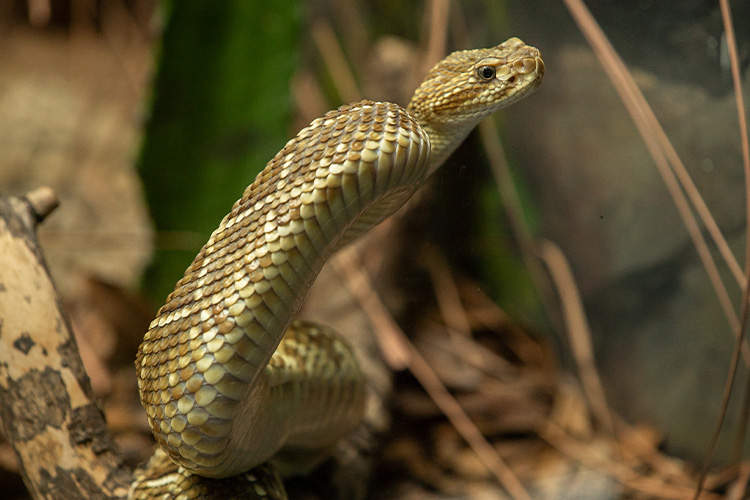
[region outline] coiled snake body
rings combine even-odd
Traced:
[[[364,407],[365,383],[349,346],[328,330],[292,320],[327,256],[396,211],[449,155],[483,117],[523,97],[539,85],[545,68],[538,50],[513,37],[497,47],[455,52],[435,66],[415,93],[407,111],[395,104],[365,101],[341,107],[314,121],[285,145],[247,189],[204,246],[153,321],[138,352],[136,366],[141,400],[160,448],[146,468],[136,472],[131,498],[205,497],[212,483],[200,477],[223,478],[239,475],[250,481],[251,486],[233,486],[229,479],[219,482],[229,488],[249,488],[257,498],[283,498],[282,488],[273,478],[257,479],[269,460],[294,467],[298,456],[322,454],[358,424]]]

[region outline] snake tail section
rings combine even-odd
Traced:
[[[182,500],[194,499],[207,500],[278,500],[288,498],[280,476],[274,468],[267,463],[233,477],[219,479],[207,478],[194,474],[175,464],[161,448],[158,448],[150,460],[135,470],[131,487],[127,499],[135,500],[173,499]]]
[[[171,459],[189,472],[216,478],[236,475],[264,462],[281,448],[328,448],[358,424],[364,403],[364,382],[349,347],[321,328],[305,334],[294,324],[281,348],[277,348],[325,260],[341,242],[351,239],[394,212],[415,192],[426,176],[430,149],[427,134],[412,116],[396,104],[364,101],[335,110],[314,121],[285,145],[247,189],[204,246],[152,322],[136,357],[138,386],[153,434]]]

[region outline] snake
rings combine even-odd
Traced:
[[[453,52],[434,66],[415,92],[407,108],[388,102],[363,101],[343,106],[316,119],[288,142],[256,177],[210,237],[156,315],[139,348],[135,362],[140,398],[151,430],[159,446],[152,458],[135,472],[129,498],[238,498],[286,499],[280,473],[313,468],[360,423],[365,406],[367,382],[347,341],[327,328],[297,319],[296,315],[315,278],[330,255],[397,211],[450,155],[483,118],[529,94],[538,87],[546,70],[539,50],[515,37],[494,47]]]

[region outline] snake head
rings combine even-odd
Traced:
[[[518,38],[511,38],[498,46],[490,48],[458,51],[452,53],[433,67],[415,93],[409,108],[417,115],[420,122],[452,125],[464,121],[476,121],[489,114],[520,99],[538,87],[541,82],[545,69],[539,50],[526,44]]]
[[[545,69],[539,50],[526,44],[518,38],[511,38],[496,47],[459,51],[452,53],[432,68],[419,88],[415,92],[408,109],[425,129],[430,137],[432,145],[432,171],[440,164],[484,117],[526,96],[540,85]]]

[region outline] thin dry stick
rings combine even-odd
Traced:
[[[592,413],[598,422],[614,437],[615,431],[612,415],[607,403],[602,384],[595,365],[591,340],[591,335],[580,298],[577,293],[574,279],[569,269],[567,275],[561,272],[557,272],[547,263],[552,280],[548,280],[542,270],[538,260],[532,257],[544,257],[543,249],[538,250],[530,229],[523,219],[520,200],[514,188],[509,168],[498,135],[494,120],[486,119],[480,125],[480,131],[484,147],[503,202],[503,206],[514,234],[518,241],[524,261],[536,285],[546,297],[551,297],[550,281],[558,290],[558,295],[561,299],[562,318],[563,326],[569,337],[572,351],[577,363],[584,391]],[[543,306],[551,314],[550,301],[543,301]],[[557,280],[568,277],[566,284]],[[567,290],[571,290],[573,295],[568,294]]]
[[[612,415],[608,406],[602,383],[596,367],[590,330],[580,296],[572,272],[562,251],[554,243],[545,240],[538,243],[538,255],[545,263],[552,277],[552,282],[557,288],[570,345],[580,376],[585,394],[592,412],[597,421],[607,429],[611,435],[615,436],[615,428]]]
[[[423,248],[423,260],[432,284],[441,314],[446,325],[451,332],[459,333],[467,336],[472,332],[467,315],[462,303],[456,284],[451,275],[448,263],[444,256],[428,245]]]
[[[334,18],[334,29],[340,35],[347,53],[352,60],[357,60],[361,61],[366,60],[370,46],[370,35],[371,31],[367,25],[362,11],[367,7],[364,3],[347,0],[330,0],[327,7]]]
[[[722,14],[722,19],[724,24],[729,52],[731,71],[738,115],[742,149],[743,155],[743,163],[745,174],[745,185],[747,193],[750,193],[750,140],[748,136],[748,130],[741,82],[740,67],[730,8],[728,0],[720,0],[720,6]],[[750,203],[747,207],[748,222],[750,225]],[[745,263],[750,265],[750,261]]]
[[[720,5],[730,60],[730,66],[736,102],[740,132],[743,157],[744,176],[746,193],[746,222],[748,226],[746,232],[746,253],[745,270],[747,277],[744,286],[742,315],[743,319],[743,331],[747,315],[748,301],[748,291],[750,279],[750,146],[741,81],[739,60],[730,7],[727,0],[720,0]],[[748,373],[745,384],[746,388],[737,434],[736,445],[733,455],[734,460],[739,460],[742,454],[748,423],[748,412],[750,408],[750,373]]]
[[[649,107],[644,118],[649,122],[649,126],[653,129],[657,139],[664,150],[669,161],[682,186],[695,208],[731,273],[740,288],[745,287],[746,279],[734,255],[722,233],[679,156],[653,113]]]
[[[679,187],[659,143],[654,137],[655,131],[644,115],[648,113],[645,100],[614,50],[584,4],[579,0],[563,0],[596,54],[613,83],[649,150],[661,174],[696,248],[730,324],[732,331],[736,336],[736,342],[725,386],[720,413],[702,472],[699,478],[694,499],[699,497],[708,468],[726,413],[738,362],[740,350],[745,356],[745,360],[748,364],[747,345],[743,338],[743,334],[747,308],[743,306],[742,322],[738,319],[709,250],[684,196]],[[747,286],[743,292],[743,305],[747,305]]]
[[[114,36],[111,30],[105,29],[101,31],[102,38],[106,42],[106,46],[112,53],[114,59],[118,61],[121,69],[121,77],[127,80],[132,92],[138,96],[142,94],[141,89],[147,88],[150,78],[153,73],[153,68],[156,58],[152,57],[129,57],[133,52],[133,45],[137,46],[139,52],[153,53],[153,37],[144,26],[126,6],[116,2],[110,4],[112,9],[119,10],[118,15],[127,20],[130,33],[138,34],[130,37],[126,41]],[[98,16],[94,3],[90,5],[81,5],[81,10],[85,12],[88,18],[94,19]]]
[[[490,164],[492,174],[494,178],[503,204],[503,208],[512,232],[517,240],[523,256],[529,257],[535,254],[534,238],[531,230],[525,222],[520,198],[514,188],[514,184],[503,147],[499,139],[499,134],[495,121],[491,116],[480,123],[479,128],[480,135],[484,149]]]
[[[745,283],[745,278],[739,265],[727,242],[686,169],[683,163],[650,107],[621,60],[596,23],[583,5],[579,0],[573,0],[566,3],[581,29],[599,58],[602,65],[616,86],[621,85],[627,88],[632,94],[631,98],[637,107],[642,120],[647,124],[675,173],[682,185],[709,233],[739,286],[743,287]]]
[[[712,460],[725,417],[738,366],[738,354],[746,327],[748,315],[748,301],[750,289],[750,228],[748,228],[746,238],[746,255],[745,266],[746,280],[742,295],[742,307],[740,328],[724,389],[721,411],[715,427],[709,447],[706,454],[696,490],[695,498],[697,498],[701,491]],[[746,221],[750,226],[750,152],[747,141],[747,130],[739,71],[739,66],[730,8],[727,0],[720,0],[720,4],[732,68],[732,72],[742,139],[746,195]],[[738,430],[740,435],[744,440],[744,425],[742,421]],[[737,449],[741,450],[741,443]],[[744,409],[743,413],[748,410]]]
[[[500,374],[517,373],[518,368],[491,349],[477,342],[470,337],[456,335],[452,337],[450,346],[438,343],[431,344],[437,348],[458,356],[468,365],[497,380],[501,381],[505,380]]]
[[[603,66],[624,104],[650,153],[692,240],[730,326],[732,332],[738,339],[740,323],[707,244],[697,222],[670,166],[653,129],[644,114],[649,106],[638,89],[621,60],[584,4],[579,0],[563,0]],[[742,352],[746,364],[750,366],[750,350],[743,341]]]
[[[343,51],[332,29],[328,23],[321,21],[312,26],[312,36],[318,50],[339,94],[340,98],[345,102],[353,102],[361,100],[361,93],[357,85],[356,80],[347,62]]]
[[[405,369],[409,365],[411,354],[408,347],[399,334],[400,329],[377,295],[370,283],[367,275],[363,272],[355,273],[347,271],[350,267],[361,265],[359,253],[355,247],[351,246],[344,249],[332,257],[332,262],[338,274],[346,278],[348,287],[353,291],[357,291],[356,296],[362,307],[367,312],[368,320],[377,334],[375,337],[385,361],[392,370],[399,371]]]
[[[735,480],[729,486],[727,489],[726,500],[741,500],[750,483],[750,463],[744,463],[739,465]]]
[[[424,75],[446,54],[447,31],[447,27],[449,8],[448,0],[431,0],[427,5],[422,21],[422,25],[425,35],[420,38],[424,39],[420,43],[420,55],[414,66],[415,70],[411,72],[408,83],[411,88],[417,87],[421,82]]]
[[[536,288],[543,297],[548,298],[553,296],[549,282],[539,262],[535,257],[536,253],[534,238],[531,230],[523,217],[522,205],[518,194],[514,188],[514,184],[503,147],[500,141],[496,123],[493,117],[489,117],[480,123],[479,130],[484,150],[487,157],[497,186],[504,212],[509,224],[512,233],[518,244],[521,256]],[[541,303],[549,317],[559,323],[559,314],[550,305],[553,300],[542,300]]]
[[[392,327],[387,330],[386,335],[408,351],[407,363],[410,371],[459,433],[465,440],[492,474],[513,498],[523,500],[531,500],[531,497],[517,477],[481,433],[460,405],[444,386],[437,375],[396,324],[387,312],[370,282],[369,277],[361,270],[356,251],[339,252],[334,261],[337,271],[341,273],[353,295],[359,300],[363,309],[370,319],[376,332],[380,335],[377,324],[382,323],[382,314],[386,314]]]
[[[734,255],[705,202],[699,192],[682,161],[658,121],[652,110],[648,107],[644,112],[644,117],[656,135],[657,139],[682,186],[703,222],[709,234],[739,287],[744,288],[747,281]]]
[[[734,448],[731,456],[730,463],[736,463],[741,460],[748,427],[748,423],[750,419],[750,374],[747,374],[745,381],[745,389],[741,406],[741,410],[738,422]]]
[[[431,0],[429,4],[429,35],[426,56],[423,62],[424,65],[423,70],[424,74],[441,59],[446,54],[447,32],[447,26],[449,10],[449,4],[448,0]]]
[[[52,11],[51,0],[29,0],[27,3],[27,10],[29,23],[36,28],[41,28],[47,26],[51,18]]]

